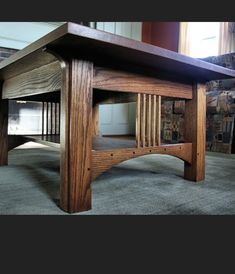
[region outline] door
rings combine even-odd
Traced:
[[[127,103],[123,104],[114,104],[100,105],[100,130],[102,135],[135,135],[135,131],[136,103]],[[141,41],[142,31],[142,22],[98,22],[94,25],[97,29],[109,32],[129,38]]]

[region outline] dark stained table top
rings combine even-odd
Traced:
[[[90,28],[73,23],[66,23],[13,55],[0,63],[0,76],[3,80],[7,71],[15,69],[17,63],[24,64],[24,61],[35,53],[45,48],[55,50],[60,53],[69,52],[75,55],[85,56],[95,62],[105,64],[113,63],[114,64],[122,64],[127,66],[132,65],[141,69],[147,68],[150,72],[165,74],[170,74],[175,77],[186,78],[197,81],[205,81],[221,79],[226,79],[235,77],[235,71],[194,58],[189,57],[169,50],[109,33]]]

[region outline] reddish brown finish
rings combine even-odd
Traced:
[[[151,95],[148,95],[147,100],[147,145],[148,147],[152,146],[151,130],[152,120],[152,100]]]
[[[44,130],[45,124],[45,114],[44,116],[45,112],[45,104],[46,103],[42,102],[42,135],[44,135],[44,132],[45,128]]]
[[[178,22],[143,22],[142,25],[142,41],[160,47],[177,52],[178,52],[179,36],[179,31],[180,23]]]
[[[135,65],[144,71],[144,68],[149,68],[154,72],[158,71],[163,73],[165,77],[169,77],[171,74],[180,79],[188,79],[201,82],[209,80],[221,79],[235,77],[235,71],[200,60],[179,54],[175,52],[162,48],[130,39],[68,22],[37,41],[20,51],[0,63],[0,80],[8,79],[14,76],[41,66],[55,61],[55,57],[53,58],[47,53],[41,50],[46,48],[53,51],[62,56],[66,55],[81,58],[81,54],[91,61],[105,63],[107,65],[111,63],[115,65],[121,63],[127,66],[131,65]]]
[[[138,149],[141,145],[141,96],[142,96],[139,92],[137,96],[136,109],[136,141],[137,147]]]
[[[31,140],[47,143],[60,138],[61,160],[61,207],[69,213],[87,210],[91,208],[91,180],[112,166],[122,161],[138,156],[154,153],[163,153],[173,155],[185,161],[185,178],[198,181],[204,179],[205,169],[205,95],[204,85],[205,80],[212,80],[235,77],[235,71],[201,61],[164,49],[122,37],[70,23],[69,22],[16,54],[0,64],[0,79],[5,82],[4,87],[4,98],[28,98],[46,102],[47,114],[43,122],[47,121],[47,135],[42,138],[27,137]],[[137,115],[137,123],[140,127],[137,131],[137,147],[133,147],[133,141],[119,143],[108,142],[114,147],[107,150],[107,143],[99,146],[100,150],[95,150],[97,143],[92,149],[92,136],[96,135],[98,116],[96,105],[101,102],[123,102],[120,98],[120,94],[130,92],[136,96],[126,97],[130,100],[138,98]],[[187,143],[173,146],[160,146],[160,136],[161,96],[183,97],[189,99],[186,103],[186,130],[185,134]],[[7,102],[0,95],[0,164],[7,164]],[[51,135],[48,126],[52,121],[48,114],[50,102],[57,102],[61,93],[60,118],[60,136]],[[96,92],[92,89],[97,87],[95,100],[91,97]],[[44,51],[45,46],[54,56]],[[121,91],[113,96],[112,90]],[[22,81],[26,83],[27,90],[25,90]],[[152,105],[156,107],[156,111],[151,109]],[[157,131],[153,133],[154,128],[157,127]],[[95,74],[92,67],[96,67]]]
[[[159,146],[144,148],[136,148],[116,149],[100,151],[92,151],[92,181],[98,176],[115,165],[127,160],[148,154],[156,154],[154,153],[171,155],[181,159],[188,163],[191,163],[192,155],[192,143],[185,143],[183,144],[167,145],[163,146]]]
[[[139,93],[145,93],[165,96],[192,99],[192,89],[191,85],[187,84],[177,83],[170,81],[160,80],[155,77],[150,77],[142,76],[141,74],[131,73],[125,71],[121,71],[110,69],[99,68],[95,68],[93,83],[93,88],[104,90],[110,90],[122,92]]]
[[[4,81],[3,88],[3,99],[7,99],[24,97],[33,94],[33,95],[45,93],[45,91],[50,92],[58,91],[61,87],[61,83],[62,79],[60,65],[58,61],[49,64],[25,73],[16,76]]]
[[[185,163],[185,169],[184,178],[193,181],[201,181],[205,179],[205,157],[206,135],[206,107],[205,84],[195,84],[193,87],[193,99],[185,102],[185,142],[192,142],[192,164]]]
[[[161,144],[161,96],[158,96],[157,105],[157,145],[160,146]]]
[[[158,145],[159,147],[160,143],[161,115],[161,96],[159,96],[148,94],[149,95],[143,94],[138,94],[137,100],[136,119],[137,119],[136,124],[136,137],[137,147],[152,147]]]
[[[61,154],[61,178],[62,182],[61,187],[61,205],[64,210],[71,213],[74,212],[89,210],[91,207],[91,189],[90,185],[91,181],[91,161],[92,139],[92,83],[93,67],[91,63],[74,59],[67,63],[63,71],[64,83],[61,93]]]
[[[142,147],[145,147],[146,143],[146,94],[142,94],[141,109],[141,128],[140,126],[141,130],[141,141]]]
[[[153,119],[151,127],[152,125],[152,138],[153,146],[156,146],[156,138],[157,126],[156,121],[157,123],[156,115],[157,111],[156,107],[157,109],[156,100],[157,100],[156,95],[153,95]]]

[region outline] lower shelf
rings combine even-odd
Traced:
[[[29,141],[30,141],[38,143],[49,146],[53,147],[60,148],[60,135],[31,135],[29,136],[23,136]]]
[[[149,154],[165,154],[169,155],[174,156],[190,164],[192,163],[192,143],[170,144],[163,144],[159,146],[139,148],[136,147],[136,142],[134,137],[127,136],[127,139],[120,135],[119,139],[116,135],[116,137],[93,137],[92,164],[92,180],[113,166],[127,160]],[[25,136],[26,140],[35,142],[50,146],[56,147],[60,147],[60,135],[50,135],[46,136],[38,135],[32,136]]]
[[[93,137],[93,150],[108,150],[112,149],[129,148],[135,148],[136,144],[135,137],[132,137],[128,136],[125,140],[123,137],[117,138],[119,137]],[[33,135],[29,136],[24,136],[27,140],[39,143],[45,145],[54,147],[59,148],[60,146],[60,136],[58,135]]]

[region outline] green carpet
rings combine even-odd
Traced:
[[[96,179],[92,184],[92,210],[78,214],[99,215],[103,214],[110,215],[136,214],[147,215],[197,215],[201,214],[208,215],[235,214],[235,155],[229,155],[217,153],[207,153],[206,160],[206,181],[199,183],[190,182],[183,179],[183,161],[170,156],[152,155],[145,156],[124,162],[113,168]],[[39,215],[44,214],[48,215],[67,214],[59,208],[59,152],[55,149],[29,143],[14,150],[9,153],[9,166],[0,167],[0,215],[28,214]]]

